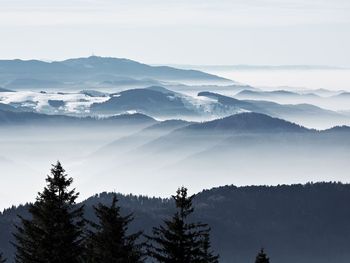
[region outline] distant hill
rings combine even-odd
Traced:
[[[332,98],[343,99],[349,99],[350,97],[350,92],[343,92],[339,94],[332,97]]]
[[[6,94],[3,100],[10,105],[22,111],[36,111],[47,114],[57,114],[78,115],[82,116],[93,115],[107,116],[116,114],[135,113],[137,112],[157,118],[163,119],[184,119],[190,121],[200,121],[229,116],[241,112],[253,112],[265,114],[270,116],[287,120],[311,128],[323,129],[338,125],[350,125],[350,116],[344,112],[338,112],[325,109],[308,103],[290,104],[284,104],[262,99],[238,99],[230,96],[208,91],[199,92],[197,96],[192,96],[171,90],[163,86],[149,86],[149,87],[134,89],[127,89],[120,92],[104,92],[94,89],[81,90],[78,92],[30,92],[19,91],[13,95]],[[281,96],[290,98],[294,94],[284,90],[272,92],[269,96]],[[258,91],[245,91],[249,93],[255,93]],[[23,92],[23,96],[14,96],[22,93]]]
[[[52,106],[50,107],[59,108],[65,106],[65,101],[61,100],[48,100],[48,105]]]
[[[10,105],[6,104],[0,103],[0,111],[10,111],[14,112],[16,111],[20,111],[20,110]]]
[[[183,70],[165,66],[151,66],[134,61],[133,60],[116,58],[91,56],[87,58],[69,59],[61,62],[61,63],[74,69],[97,73],[99,72],[115,74],[120,76],[137,77],[148,78],[160,80],[208,80],[228,82],[226,79],[222,78],[196,70]]]
[[[161,82],[151,79],[138,79],[127,77],[116,77],[112,79],[114,80],[103,81],[101,84],[109,86],[116,86],[135,87],[139,87],[157,85],[161,85]]]
[[[245,110],[253,111],[261,113],[270,114],[275,116],[279,116],[283,117],[283,114],[294,114],[298,112],[308,114],[307,110],[318,111],[318,113],[326,113],[331,114],[331,113],[335,114],[337,113],[309,104],[281,104],[269,101],[259,100],[241,100],[231,97],[211,92],[200,92],[197,96],[203,96],[211,98],[217,99],[219,103],[229,106],[239,107]],[[254,93],[257,91],[246,91],[250,93]]]
[[[206,122],[190,124],[165,132],[143,131],[116,141],[95,154],[96,162],[89,160],[84,167],[97,167],[101,162],[105,163],[103,172],[96,171],[97,175],[102,177],[115,171],[119,170],[126,174],[151,177],[160,174],[172,181],[178,182],[197,179],[203,183],[220,180],[224,182],[235,180],[250,182],[250,178],[257,178],[263,182],[265,177],[264,172],[268,169],[270,177],[279,182],[294,180],[297,173],[300,181],[306,178],[329,178],[332,174],[333,168],[328,164],[341,165],[347,162],[349,154],[346,150],[350,143],[350,138],[348,129],[320,131],[309,129],[287,121],[262,114],[250,112],[246,112]],[[130,163],[137,163],[143,166],[143,171],[130,167]],[[283,172],[284,165],[288,166],[291,160],[298,164]],[[330,162],[326,162],[330,155],[334,157]],[[342,172],[336,176],[345,176]],[[242,175],[235,173],[242,170]],[[215,179],[211,178],[215,174]]]
[[[260,113],[287,120],[288,121],[295,122],[304,126],[321,128],[334,126],[334,123],[350,124],[349,118],[345,115],[334,111],[328,110],[309,104],[304,103],[302,104],[281,104],[274,102],[260,99],[258,100],[243,100],[211,92],[199,92],[198,96],[206,97],[216,99],[221,107],[221,112],[223,108],[229,112],[229,108],[240,109],[243,111],[248,111]]]
[[[205,131],[220,131],[241,132],[250,133],[273,132],[305,132],[309,130],[299,125],[280,119],[271,117],[263,114],[250,112],[251,113],[242,113],[219,119],[207,122],[202,123],[198,123],[190,125],[185,128],[186,130]]]
[[[180,120],[172,119],[174,120],[169,120],[163,121],[146,128],[145,129],[144,131],[160,131],[158,130],[165,131],[169,131],[187,126],[193,123],[194,122],[190,122],[182,120],[178,119]]]
[[[220,77],[195,70],[185,70],[164,66],[151,66],[127,59],[104,57],[91,56],[86,58],[69,59],[64,61],[47,62],[36,60],[0,60],[0,84],[6,88],[8,86],[15,89],[31,89],[56,88],[61,87],[61,89],[68,88],[75,88],[85,83],[91,83],[95,86],[98,82],[98,86],[105,84],[112,85],[131,84],[147,82],[156,84],[160,81],[194,81],[206,83],[221,83],[232,84],[232,81]],[[129,83],[117,83],[114,81],[126,81]]]
[[[92,112],[102,114],[112,114],[121,113],[129,111],[134,111],[141,112],[145,114],[157,117],[170,117],[172,118],[191,115],[198,115],[195,111],[190,108],[186,107],[185,103],[182,98],[173,92],[161,87],[150,87],[152,88],[140,89],[132,89],[113,94],[111,94],[111,98],[107,101],[100,103],[93,103],[90,108]]]
[[[159,171],[160,174],[166,174],[170,171],[175,171],[183,166],[177,166],[179,161],[184,160],[192,155],[208,151],[210,159],[219,154],[223,154],[223,160],[230,156],[230,152],[234,150],[239,151],[240,147],[244,147],[245,141],[241,142],[239,147],[234,146],[226,148],[222,151],[210,150],[220,144],[225,140],[233,136],[239,140],[240,136],[247,137],[249,141],[253,142],[259,145],[259,140],[270,141],[270,137],[275,138],[282,137],[287,140],[290,136],[298,135],[297,137],[304,138],[305,134],[310,133],[313,131],[292,123],[265,115],[257,113],[241,113],[216,120],[198,123],[178,123],[169,127],[163,125],[167,123],[160,123],[147,128],[137,133],[118,140],[104,147],[95,153],[93,157],[96,158],[96,163],[106,162],[105,169],[115,170],[117,166],[121,170],[130,170],[124,165],[130,162],[135,162],[142,163],[145,168],[143,172],[147,169],[154,169],[157,167],[164,167],[164,170]],[[199,157],[196,161],[191,163],[191,169],[185,170],[185,174],[195,172],[197,163],[202,166],[207,163],[206,159]],[[87,166],[93,165],[93,161],[88,160]],[[271,147],[278,147],[278,144],[272,144]],[[167,167],[166,164],[170,165],[174,164],[174,167]],[[214,168],[217,170],[226,166]],[[160,129],[160,125],[164,126]]]
[[[350,131],[350,127],[348,126],[337,126],[333,127],[329,129],[322,131],[325,133],[335,133],[333,132],[340,133],[349,133]]]
[[[15,92],[13,90],[2,88],[0,86],[0,92]]]
[[[246,113],[241,113],[211,121],[188,124],[172,131],[158,136],[151,141],[145,140],[140,147],[129,152],[129,158],[132,159],[141,156],[140,161],[156,165],[157,159],[154,161],[148,157],[154,155],[166,160],[169,164],[174,163],[174,166],[165,168],[160,173],[178,169],[181,166],[177,167],[178,161],[186,160],[187,157],[207,152],[211,159],[216,155],[222,155],[225,161],[232,151],[239,151],[240,148],[250,144],[263,145],[262,141],[272,141],[271,147],[277,147],[272,138],[277,138],[281,137],[287,140],[290,136],[307,139],[307,133],[313,133],[313,130],[309,130],[296,124],[262,114],[250,112]],[[221,150],[211,149],[220,145],[232,137],[240,141],[236,148],[233,142],[231,147],[231,142]],[[196,161],[191,163],[191,167],[188,171],[194,171],[197,163],[202,166],[206,164],[206,158],[199,156]],[[117,147],[113,150],[105,153],[103,156],[111,157],[113,152],[118,152]],[[144,137],[141,131],[138,137],[141,142]],[[241,136],[248,139],[242,140]],[[216,170],[225,166],[217,167]]]
[[[141,146],[173,131],[187,126],[191,124],[191,122],[180,120],[165,120],[167,121],[162,121],[155,124],[151,125],[136,133],[119,139],[112,142],[104,146],[97,151],[93,153],[90,157],[97,158],[100,165],[104,162],[108,163],[109,162],[118,156],[122,155],[131,150]],[[94,162],[91,158],[89,162]]]
[[[8,88],[21,89],[34,89],[32,88],[39,89],[43,89],[58,88],[64,85],[63,84],[63,83],[59,81],[55,81],[39,79],[27,78],[19,78],[13,80],[6,84],[7,89]]]
[[[241,100],[240,100],[227,96],[212,92],[208,92],[204,91],[203,92],[199,92],[198,95],[200,97],[207,97],[212,99],[216,99],[218,103],[223,105],[228,106],[244,109],[245,110],[256,111],[258,108],[253,105],[255,104],[252,103]]]
[[[52,126],[61,125],[106,125],[131,124],[129,125],[138,124],[145,124],[150,125],[156,123],[154,119],[148,116],[139,113],[118,115],[105,118],[81,117],[83,118],[61,115],[50,115],[42,114],[31,112],[22,112],[10,111],[7,109],[1,109],[1,103],[0,106],[0,126],[11,125],[48,125]],[[12,107],[7,105],[5,106]]]
[[[273,98],[286,98],[284,99],[293,98],[319,98],[319,96],[315,94],[311,93],[302,94],[285,90],[265,91],[247,90],[243,90],[236,94],[234,97],[242,99],[265,99],[267,100]]]
[[[195,212],[194,219],[209,223],[212,229],[212,241],[214,249],[220,253],[220,262],[224,263],[241,262],[253,262],[257,251],[263,246],[273,262],[294,263],[327,263],[331,262],[348,263],[350,256],[349,244],[350,240],[350,229],[349,225],[350,207],[346,201],[350,199],[350,185],[337,183],[310,183],[303,185],[255,186],[240,187],[225,186],[203,191],[197,194],[194,200]],[[123,214],[134,212],[135,220],[131,225],[131,231],[143,229],[148,234],[152,227],[160,224],[162,220],[174,212],[174,202],[168,199],[152,198],[142,196],[126,195],[118,195],[122,209]],[[8,257],[13,256],[13,248],[9,243],[12,238],[13,224],[18,222],[17,214],[27,216],[26,207],[21,207],[5,210],[0,216],[0,246]],[[92,206],[100,202],[107,204],[111,203],[112,193],[103,193],[87,199],[84,203],[86,215],[89,219],[96,220],[93,215]]]
[[[78,93],[86,95],[90,97],[106,97],[110,95],[107,93],[95,90],[82,90]]]

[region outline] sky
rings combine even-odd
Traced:
[[[147,63],[156,64],[226,65],[235,64],[274,65],[324,65],[350,67],[350,0],[97,0],[0,0],[0,59],[11,59],[16,58],[29,59],[59,60],[67,58],[94,55],[130,58]]]

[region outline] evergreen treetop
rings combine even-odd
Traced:
[[[88,262],[110,263],[114,263],[118,262],[123,263],[132,263],[143,262],[142,257],[141,245],[135,243],[142,233],[140,232],[128,235],[127,233],[128,229],[128,225],[132,222],[133,218],[132,214],[125,216],[121,216],[120,212],[120,208],[117,204],[118,200],[114,193],[112,203],[109,207],[100,203],[94,209],[99,222],[96,224],[91,223],[95,231],[90,231],[90,239],[88,243]]]
[[[214,256],[210,250],[209,233],[210,230],[206,224],[189,222],[189,217],[193,212],[192,201],[195,196],[188,196],[186,188],[182,187],[177,190],[177,194],[173,197],[177,210],[171,219],[164,220],[164,225],[153,228],[153,236],[148,236],[149,241],[152,243],[148,245],[148,255],[161,263],[214,263],[218,262],[218,256]]]
[[[14,234],[16,241],[15,246],[17,250],[15,260],[19,263],[35,262],[36,263],[75,263],[81,261],[82,249],[82,243],[84,239],[84,234],[85,221],[83,218],[83,206],[76,207],[76,200],[79,194],[75,192],[75,189],[70,190],[69,188],[73,181],[73,179],[67,176],[60,162],[52,166],[51,173],[46,180],[47,184],[42,193],[38,193],[35,203],[30,205],[29,210],[31,216],[30,220],[20,217],[22,225],[16,226],[18,232]]]
[[[270,263],[270,261],[265,252],[263,248],[262,248],[258,254],[256,258],[255,263]]]

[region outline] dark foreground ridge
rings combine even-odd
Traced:
[[[194,219],[206,222],[211,226],[211,237],[214,250],[220,254],[220,262],[251,262],[252,255],[256,255],[257,249],[264,247],[268,252],[272,262],[295,263],[327,263],[331,262],[346,263],[350,257],[350,226],[349,222],[350,210],[347,200],[350,200],[350,185],[338,183],[311,183],[304,185],[254,186],[241,187],[225,186],[203,191],[197,194],[193,202],[195,208]],[[170,199],[152,198],[143,196],[125,195],[118,194],[123,215],[134,211],[135,219],[131,225],[130,231],[134,232],[142,229],[149,233],[153,226],[160,224],[163,219],[169,217],[174,211],[174,202]],[[20,206],[5,210],[0,216],[0,248],[4,253],[5,257],[12,258],[14,250],[9,241],[13,240],[11,233],[14,229],[12,225],[18,222],[17,214],[26,215],[26,206]],[[101,193],[84,201],[86,218],[95,219],[92,207],[99,202],[110,204],[113,197],[113,193]]]

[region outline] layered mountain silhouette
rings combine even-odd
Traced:
[[[218,101],[220,112],[224,109],[228,110],[231,108],[243,111],[249,111],[266,114],[275,117],[281,118],[283,119],[312,127],[334,126],[334,123],[339,123],[348,124],[349,120],[347,116],[341,113],[328,110],[309,104],[304,103],[302,104],[281,104],[274,102],[262,100],[238,100],[238,99],[211,92],[201,92],[197,95],[214,99]]]
[[[182,123],[178,126],[173,125],[167,129],[154,130],[150,127],[134,134],[119,139],[101,148],[87,159],[82,166],[82,174],[92,173],[95,177],[108,179],[110,175],[121,176],[122,180],[126,178],[155,178],[158,184],[175,185],[185,181],[198,181],[204,187],[219,183],[223,184],[235,181],[248,183],[283,182],[298,182],[313,178],[332,178],[335,166],[345,168],[350,157],[347,150],[350,145],[349,127],[342,127],[320,131],[306,128],[296,124],[260,113],[246,112],[211,121],[199,123]],[[337,177],[344,177],[347,172],[338,172]],[[95,167],[103,167],[100,171]],[[160,123],[153,126],[164,125]]]
[[[223,105],[228,106],[236,107],[245,110],[259,112],[261,113],[277,115],[302,113],[311,114],[309,113],[316,114],[325,114],[336,115],[336,113],[329,110],[326,110],[316,106],[309,104],[295,104],[297,105],[289,104],[280,104],[268,101],[260,100],[240,100],[227,96],[215,93],[209,92],[200,92],[197,96],[201,96],[218,99],[216,100]]]
[[[99,162],[108,162],[112,159],[117,158],[117,156],[124,155],[129,152],[141,146],[167,134],[173,131],[187,126],[191,124],[191,122],[180,120],[166,120],[149,126],[136,133],[123,137],[108,144],[104,146],[97,151],[93,153],[89,160],[92,160],[92,158],[97,158]],[[108,158],[104,157],[108,156]]]
[[[266,135],[266,133],[274,134],[299,133],[311,132],[314,130],[309,130],[299,125],[285,121],[281,119],[275,118],[262,114],[250,112],[251,113],[242,113],[211,121],[196,123],[187,122],[179,120],[171,120],[158,123],[144,129],[137,133],[120,139],[105,146],[93,155],[97,156],[100,155],[102,160],[106,156],[110,157],[124,149],[124,152],[129,151],[131,158],[138,156],[138,152],[164,152],[176,150],[184,151],[188,148],[192,150],[197,146],[201,149],[205,149],[208,146],[218,143],[226,138],[236,134],[253,134]]]
[[[169,155],[169,163],[175,163],[186,156],[190,156],[199,152],[203,152],[207,151],[213,155],[217,154],[217,150],[211,151],[210,149],[219,145],[224,141],[231,137],[238,138],[240,141],[242,136],[249,138],[247,142],[243,140],[241,144],[256,142],[262,138],[277,137],[281,136],[285,138],[289,137],[289,134],[298,134],[302,137],[306,136],[305,133],[314,132],[296,124],[262,114],[250,112],[251,113],[241,113],[220,119],[199,123],[194,123],[181,127],[142,145],[141,147],[132,151],[130,156],[138,156],[138,153],[155,154],[161,154]],[[228,151],[223,151],[224,156]]]
[[[223,117],[242,112],[253,112],[260,113],[283,119],[309,127],[313,127],[321,129],[327,128],[338,125],[350,125],[350,118],[347,114],[324,109],[310,104],[281,104],[274,102],[262,100],[243,100],[208,91],[200,92],[197,97],[184,94],[170,90],[162,86],[151,86],[146,88],[130,89],[115,93],[108,93],[95,90],[84,90],[77,93],[66,93],[62,92],[56,93],[41,93],[29,95],[24,94],[23,101],[16,101],[11,102],[11,97],[6,95],[10,105],[15,107],[19,111],[40,111],[44,113],[76,115],[81,114],[81,116],[92,115],[100,115],[105,116],[137,112],[157,118],[167,119],[205,120]],[[80,94],[86,95],[89,98],[81,98]],[[284,91],[278,91],[278,93],[284,93]],[[43,94],[47,94],[47,100]],[[66,105],[70,102],[72,106]],[[16,99],[22,96],[16,96]]]

